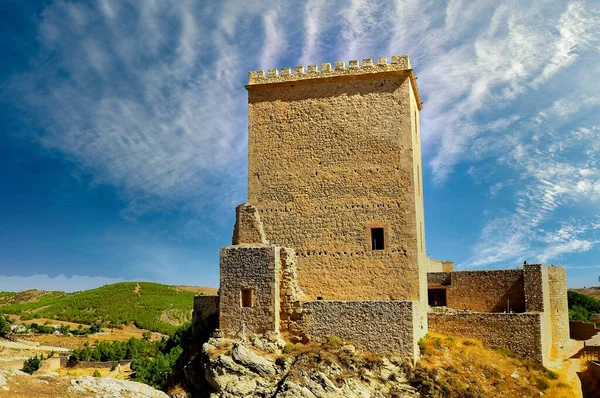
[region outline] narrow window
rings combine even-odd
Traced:
[[[241,292],[241,297],[242,303],[241,301],[241,306],[245,308],[254,306],[254,289],[242,289]]]
[[[384,250],[384,228],[372,228],[371,231],[371,236],[372,250]]]

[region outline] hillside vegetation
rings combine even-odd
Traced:
[[[591,322],[594,314],[600,313],[600,301],[587,295],[576,292],[571,289],[568,293],[569,319],[573,320],[577,320]]]
[[[0,292],[0,313],[20,316],[21,321],[37,318],[46,318],[64,321],[89,324],[99,323],[105,327],[116,327],[132,323],[139,328],[170,334],[180,325],[191,320],[191,313],[193,306],[193,298],[196,294],[196,289],[169,286],[155,283],[143,282],[124,282],[104,286],[94,289],[72,293],[56,292],[44,292],[32,290],[16,293]]]

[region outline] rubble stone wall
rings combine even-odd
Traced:
[[[543,322],[543,314],[537,313],[485,313],[467,312],[445,313],[435,311],[428,314],[429,329],[434,332],[450,336],[482,339],[485,345],[495,348],[502,348],[509,349],[524,357],[542,363],[548,359],[544,351],[544,337],[542,332]]]
[[[297,249],[299,284],[309,301],[321,297],[327,300],[417,300],[426,293],[424,229],[420,145],[420,133],[418,128],[419,106],[412,84],[412,71],[403,67],[388,70],[384,73],[369,73],[354,75],[305,74],[299,82],[277,77],[255,77],[249,87],[249,177],[248,202],[259,210],[266,237],[270,243]],[[383,250],[371,250],[370,228],[384,228],[385,243]]]
[[[304,310],[303,319],[304,327],[309,336],[319,339],[326,338],[331,335],[335,335],[347,340],[360,349],[373,352],[393,352],[413,361],[419,359],[418,338],[414,338],[422,333],[415,329],[418,324],[420,304],[414,301],[315,301],[303,303]]]
[[[469,310],[479,312],[503,312],[509,308],[514,312],[525,312],[525,304],[523,271],[519,269],[513,270],[475,271],[464,271],[444,273],[428,273],[428,283],[433,284],[448,285],[448,277],[451,283],[447,287],[447,307],[458,310]]]
[[[240,336],[244,333],[249,334],[262,334],[268,332],[279,332],[280,301],[279,290],[280,260],[280,248],[276,246],[254,244],[256,245],[240,245],[221,248],[220,269],[220,309],[219,326],[227,336]],[[253,289],[253,307],[242,307],[242,289]]]

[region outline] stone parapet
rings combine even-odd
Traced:
[[[297,66],[293,68],[286,67],[279,69],[269,69],[265,74],[264,70],[253,71],[249,72],[247,90],[254,86],[277,83],[283,83],[305,81],[317,79],[346,77],[355,78],[368,77],[374,74],[392,74],[405,73],[409,74],[417,102],[417,105],[420,111],[422,107],[415,78],[408,55],[392,56],[390,64],[385,56],[378,58],[376,64],[371,58],[364,59],[361,66],[358,60],[351,60],[347,66],[344,61],[335,62],[334,67],[329,63],[322,63],[320,69],[318,65],[311,65],[305,70],[304,66]]]

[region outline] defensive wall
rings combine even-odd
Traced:
[[[459,312],[436,312],[429,314],[431,330],[439,333],[469,337],[482,338],[490,347],[507,348],[519,353],[535,353],[534,358],[542,358],[546,363],[551,355],[552,344],[560,349],[569,339],[568,309],[566,291],[566,276],[564,268],[534,264],[527,264],[521,269],[482,271],[465,271],[428,273],[429,300],[430,305],[450,308]],[[526,340],[516,342],[512,340],[528,335]],[[515,315],[528,315],[521,318]]]
[[[417,301],[314,301],[303,304],[304,312],[304,327],[307,333],[314,338],[323,339],[331,335],[336,335],[353,343],[357,348],[373,352],[393,352],[414,362],[420,357],[418,343],[423,331],[417,330],[421,307]]]
[[[428,319],[430,330],[450,336],[481,339],[486,345],[494,348],[502,348],[509,349],[525,358],[544,363],[548,358],[544,352],[546,335],[542,332],[543,324],[543,315],[539,313],[490,313],[459,311],[454,313],[433,311],[428,314]]]

